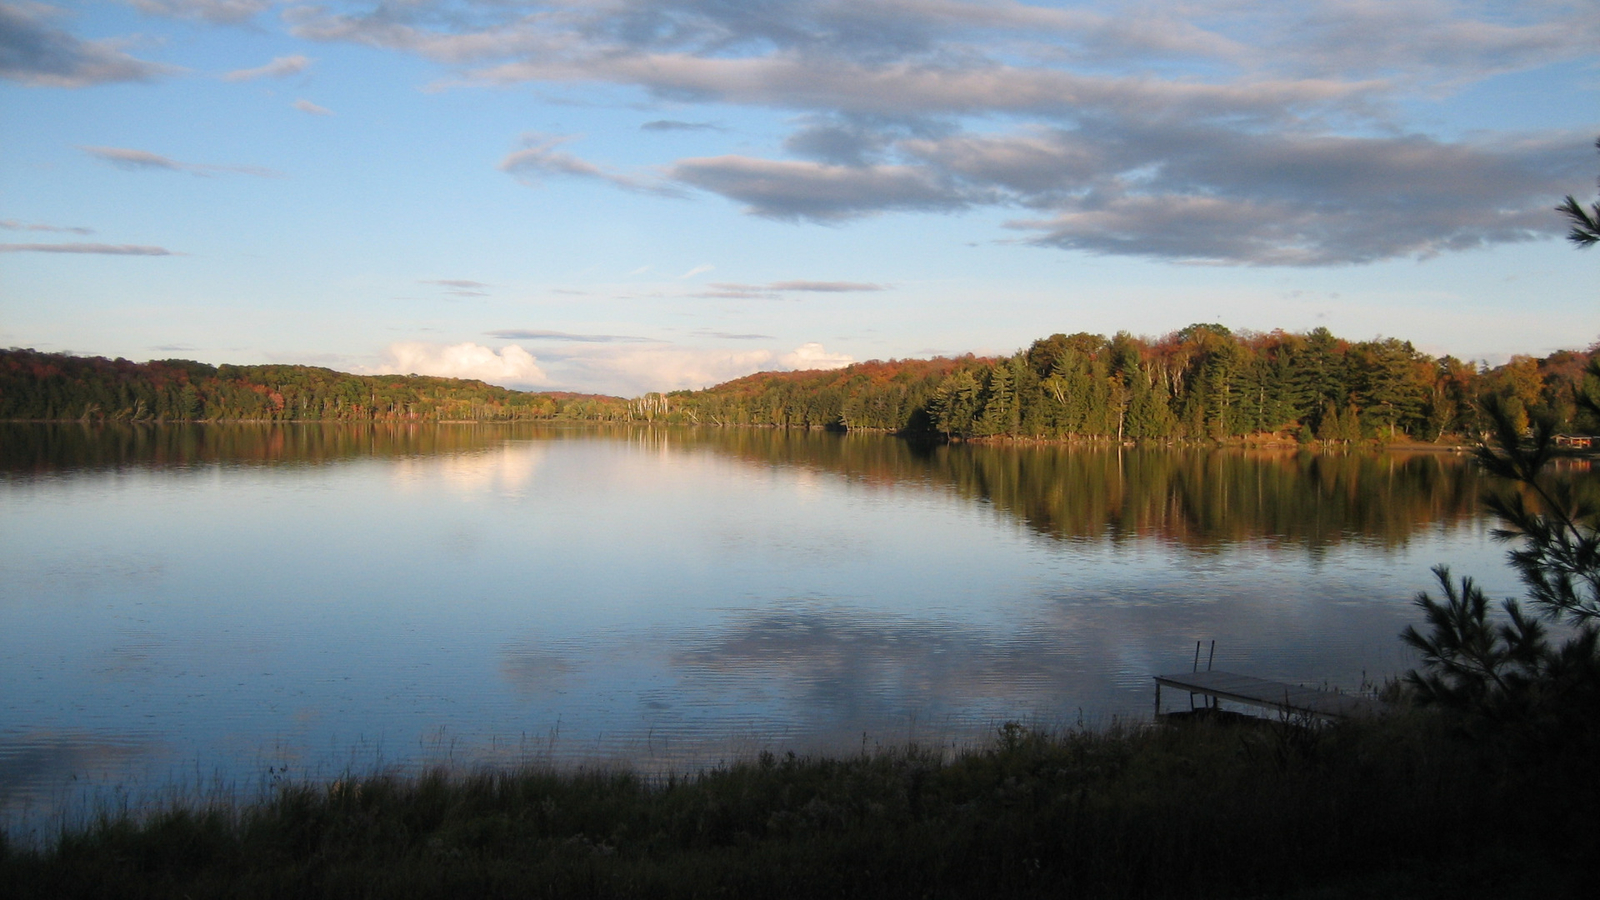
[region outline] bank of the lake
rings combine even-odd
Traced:
[[[1593,781],[1573,778],[1574,748],[1468,734],[1456,721],[1412,712],[1324,728],[1264,720],[1045,734],[1007,725],[989,747],[950,758],[913,748],[831,758],[761,757],[679,777],[645,778],[622,770],[437,772],[273,785],[253,803],[176,804],[143,816],[112,811],[35,849],[9,846],[0,860],[0,892],[9,897],[985,897],[1373,897],[1448,898],[1581,896],[1597,832]]]

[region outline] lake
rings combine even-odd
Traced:
[[[882,435],[770,430],[506,426],[0,425],[0,812],[37,820],[77,804],[171,792],[252,791],[275,780],[425,764],[610,763],[681,772],[761,750],[842,751],[908,743],[960,745],[1013,718],[1061,726],[1150,717],[1155,673],[1189,669],[1197,641],[1216,642],[1216,666],[1270,678],[1357,688],[1412,666],[1395,634],[1418,618],[1409,602],[1440,562],[1478,578],[1494,597],[1520,593],[1476,499],[1483,487],[1471,461],[1450,453],[1318,455],[1282,450],[1149,450],[1010,445],[921,445]]]

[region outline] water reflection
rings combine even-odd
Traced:
[[[0,473],[48,473],[133,467],[178,468],[219,463],[238,465],[314,465],[363,459],[393,459],[481,451],[503,446],[508,430],[491,425],[379,424],[360,426],[330,423],[216,424],[51,423],[47,424],[0,422]]]
[[[529,638],[508,643],[501,650],[501,677],[521,694],[541,694],[555,690],[564,685],[570,676],[577,672],[579,667],[573,656],[555,649],[542,642]]]
[[[865,435],[837,435],[828,432],[726,429],[696,433],[695,438],[757,464],[798,466],[836,473],[869,484],[897,484],[909,481],[950,488],[962,497],[989,503],[1044,535],[1063,540],[1116,541],[1149,535],[1197,549],[1250,540],[1284,542],[1317,549],[1352,538],[1399,545],[1420,527],[1466,521],[1477,515],[1481,483],[1476,465],[1451,452],[1318,454],[1289,450],[1172,450],[1003,444],[922,445]]]
[[[251,784],[267,754],[304,772],[337,772],[355,749],[386,766],[431,759],[591,761],[615,757],[680,770],[748,748],[837,749],[860,741],[951,740],[1021,715],[1062,722],[1146,713],[1151,673],[1187,666],[1195,639],[1219,641],[1218,664],[1268,677],[1357,685],[1408,665],[1395,635],[1413,616],[1407,600],[1440,561],[1479,576],[1494,594],[1513,590],[1476,504],[1481,479],[1469,463],[1449,454],[1319,456],[1299,453],[914,444],[886,436],[755,429],[642,429],[533,426],[0,425],[0,684],[0,813],[87,773],[159,784],[151,759],[199,760],[203,771]],[[125,737],[136,733],[171,748],[165,756]]]
[[[0,734],[0,812],[25,812],[32,809],[52,810],[54,797],[63,783],[89,785],[113,773],[125,770],[130,762],[151,754],[158,744],[147,736],[117,736],[71,731],[39,731]]]
[[[920,485],[946,489],[1010,515],[1040,534],[1061,540],[1114,541],[1151,536],[1199,550],[1246,541],[1282,542],[1317,550],[1350,538],[1397,546],[1420,528],[1468,521],[1476,515],[1482,486],[1476,465],[1451,452],[1317,454],[1292,450],[1163,450],[1049,445],[925,444],[869,434],[752,428],[632,428],[609,426],[484,425],[198,424],[169,425],[0,423],[0,476],[144,467],[183,468],[201,464],[302,465],[369,459],[393,459],[399,484],[440,475],[466,489],[519,493],[527,488],[550,441],[603,439],[664,456],[711,452],[764,468],[794,469],[797,488],[804,490],[808,472],[841,476],[864,486]]]

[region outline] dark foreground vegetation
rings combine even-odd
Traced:
[[[1210,723],[1050,735],[1007,725],[993,747],[947,760],[915,749],[838,759],[762,758],[684,778],[649,779],[623,772],[432,774],[281,786],[255,805],[174,807],[139,819],[110,815],[38,852],[11,847],[0,862],[0,894],[10,897],[1272,897],[1583,897],[1597,846],[1596,781],[1587,777],[1595,733],[1490,736],[1459,716],[1403,715],[1321,729],[1294,722]]]

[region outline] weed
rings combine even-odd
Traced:
[[[1450,823],[1500,821],[1505,846],[1528,846],[1540,864],[1539,885],[1561,887],[1581,864],[1552,857],[1515,825],[1538,820],[1528,805],[1546,802],[1517,767],[1504,766],[1437,716],[1411,713],[1314,729],[1295,722],[1198,722],[1182,728],[1127,725],[1056,732],[1011,721],[998,728],[992,746],[960,752],[909,746],[829,758],[766,753],[695,773],[646,777],[624,770],[533,767],[501,771],[439,768],[403,777],[389,772],[317,783],[284,779],[252,804],[175,806],[142,816],[121,807],[39,849],[0,844],[0,894],[10,897],[103,896],[652,896],[914,896],[1251,897],[1306,892],[1319,885],[1450,885],[1462,897],[1485,885],[1516,894],[1505,880],[1407,875],[1476,865],[1473,849],[1448,838]]]

